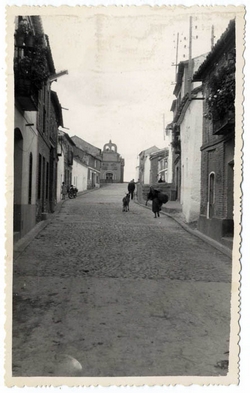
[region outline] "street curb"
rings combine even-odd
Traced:
[[[169,213],[167,213],[163,211],[160,212],[172,219],[176,222],[185,230],[191,234],[197,237],[201,240],[207,243],[229,257],[232,258],[232,250],[203,234],[197,230],[192,229],[186,224],[179,220],[175,217]],[[149,209],[151,208],[142,204],[137,201],[134,202],[145,208]]]
[[[13,249],[13,260],[14,260],[18,259],[20,255],[21,255],[31,242],[42,230],[46,228],[46,227],[56,216],[56,215],[60,213],[63,206],[65,202],[69,200],[68,198],[66,199],[61,201],[57,203],[54,213],[49,213],[47,219],[43,221],[38,222],[28,233],[14,244]],[[77,195],[80,197],[91,192],[99,190],[99,188],[94,188],[96,189],[90,189],[82,192]]]
[[[35,225],[35,227],[30,231],[22,238],[16,243],[14,244],[13,249],[13,260],[16,260],[24,251],[28,246],[33,239],[51,222],[51,219],[48,219],[44,221],[41,221]]]

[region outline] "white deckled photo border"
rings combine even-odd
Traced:
[[[10,133],[14,126],[13,99],[12,95],[13,87],[13,73],[8,71],[12,69],[13,41],[13,27],[10,22],[13,17],[22,14],[28,15],[31,11],[37,10],[37,4],[15,6],[9,3],[5,4],[6,22],[6,48],[4,81],[7,81],[7,90],[5,95],[6,103],[3,113],[3,123],[5,130],[4,142],[2,148],[1,162],[5,169],[2,173],[2,184],[5,183],[5,196],[2,202],[2,223],[1,234],[3,239],[2,246],[2,254],[5,259],[5,264],[2,270],[2,279],[4,291],[4,323],[3,327],[4,341],[3,349],[5,358],[3,363],[4,387],[9,387],[13,386],[20,387],[26,386],[32,388],[46,386],[57,387],[61,386],[70,387],[82,386],[86,387],[95,386],[109,387],[128,386],[133,387],[152,386],[156,387],[177,385],[175,389],[186,386],[193,391],[205,386],[209,389],[230,388],[240,383],[239,355],[245,351],[239,345],[240,330],[244,331],[241,326],[242,317],[241,312],[246,294],[246,274],[249,269],[247,262],[247,234],[249,230],[249,209],[245,201],[249,191],[247,185],[243,183],[243,218],[240,202],[234,204],[234,218],[235,230],[233,250],[232,294],[231,303],[231,330],[229,372],[227,376],[215,377],[185,377],[181,376],[175,377],[124,377],[119,378],[57,377],[11,377],[11,335],[12,319],[11,315],[12,289],[12,270],[11,266],[13,253],[12,244],[12,216],[8,213],[12,211],[12,184],[11,175],[13,170],[12,155],[8,153],[13,151],[13,139]],[[246,57],[246,44],[244,40],[246,29],[246,22],[245,7],[239,4],[230,5],[230,3],[225,5],[235,11],[237,27],[236,43],[237,49],[236,104],[236,113],[235,158],[234,201],[242,201],[242,181],[247,182],[248,175],[246,172],[250,165],[246,150],[249,144],[249,139],[246,135],[247,113],[244,114],[243,104],[245,93],[244,81],[248,79],[243,71]],[[73,5],[64,3],[58,7],[54,7],[54,2],[39,8],[39,15],[60,13],[65,15],[69,12],[80,12],[83,5],[77,2],[81,6],[76,9]],[[121,5],[117,2],[102,2],[109,7]],[[221,7],[218,1],[215,6],[221,9]],[[145,1],[138,4],[148,6]],[[243,365],[242,372],[248,367]],[[244,159],[241,152],[244,147]],[[157,6],[163,5],[156,2]],[[244,164],[244,172],[241,171]],[[171,5],[170,1],[166,6]],[[13,4],[18,5],[18,1]]]

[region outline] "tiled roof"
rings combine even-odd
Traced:
[[[92,156],[97,157],[101,155],[101,149],[98,148],[85,141],[79,137],[77,136],[73,136],[72,139],[77,147],[78,147],[82,150],[87,152],[92,155]]]
[[[203,75],[206,71],[207,69],[212,63],[217,56],[221,54],[225,46],[229,43],[233,45],[235,45],[235,19],[234,19],[229,22],[229,24],[227,28],[215,45],[211,51],[207,56],[205,60],[201,65],[193,77],[193,81],[199,81],[201,80]]]

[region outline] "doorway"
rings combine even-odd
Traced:
[[[23,137],[21,132],[19,128],[14,129],[14,218],[14,232],[20,232],[22,228],[21,229],[22,219],[21,211],[22,195],[22,182],[23,150]]]
[[[113,182],[113,173],[109,172],[107,172],[106,175],[106,182],[111,183]]]
[[[234,198],[234,162],[233,160],[229,162],[227,168],[227,218],[229,219],[233,219]]]
[[[213,172],[212,171],[209,175],[208,192],[208,215],[207,213],[208,218],[212,218],[214,215],[215,196],[215,173]]]

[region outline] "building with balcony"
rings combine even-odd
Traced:
[[[102,152],[101,175],[101,183],[123,183],[124,179],[124,171],[125,161],[117,151],[117,145],[110,141],[104,145]]]
[[[235,20],[232,20],[229,24],[227,29],[223,34],[205,60],[194,75],[193,80],[202,82],[202,90],[204,98],[203,105],[203,123],[201,153],[201,198],[200,213],[198,225],[199,230],[209,236],[228,245],[233,237],[233,230],[234,226],[233,217],[234,197],[233,193],[234,177],[234,158],[235,136],[235,61],[236,57],[235,30]]]
[[[18,240],[33,228],[37,222],[44,218],[47,213],[54,211],[56,200],[57,142],[57,129],[62,123],[62,116],[61,107],[56,93],[51,91],[50,75],[56,74],[48,39],[44,33],[40,16],[20,16],[15,18],[14,78],[15,94],[15,119],[14,144],[14,241]]]

